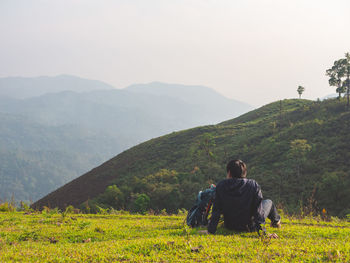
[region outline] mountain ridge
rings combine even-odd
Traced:
[[[93,83],[84,92],[61,90],[57,92],[46,92],[50,87],[45,88],[45,93],[39,96],[30,96],[26,98],[16,98],[0,96],[0,139],[2,151],[0,151],[0,180],[8,183],[0,185],[0,199],[9,199],[13,193],[16,199],[25,201],[37,199],[115,155],[130,147],[143,141],[163,135],[167,133],[200,125],[219,122],[240,113],[232,111],[234,105],[229,104],[226,109],[215,106],[221,103],[213,99],[211,104],[194,105],[175,97],[133,93],[122,89],[111,89],[105,86],[97,90],[89,90]],[[76,77],[62,76],[67,81]],[[74,86],[74,82],[62,88]],[[71,160],[77,160],[76,164]]]
[[[95,205],[133,210],[133,204],[139,194],[147,194],[151,198],[150,207],[156,210],[166,208],[169,213],[183,207],[190,208],[197,192],[225,177],[224,173],[226,161],[233,158],[243,159],[248,165],[248,177],[255,179],[261,184],[265,198],[271,198],[291,212],[300,211],[300,202],[307,203],[312,197],[319,202],[313,209],[324,208],[332,214],[344,215],[349,207],[350,197],[347,188],[350,184],[349,174],[347,173],[349,153],[345,138],[350,131],[349,112],[345,111],[345,102],[334,100],[319,102],[293,99],[275,102],[231,120],[216,125],[204,126],[173,133],[139,144],[120,154],[34,203],[33,207],[39,208],[49,203],[53,207],[57,206],[62,209],[67,205],[78,206],[89,200],[90,208]],[[118,190],[113,203],[106,203],[107,197],[110,193],[106,187],[115,184]],[[305,145],[310,147],[310,151],[301,151]],[[328,185],[332,183],[337,185],[336,190]],[[174,200],[169,199],[170,192],[174,196]],[[341,195],[342,199],[338,200],[336,195]],[[295,149],[302,152],[297,155]],[[64,198],[69,194],[71,199]],[[303,178],[303,184],[298,183]],[[328,160],[325,164],[322,160]]]
[[[144,93],[156,95],[162,95],[175,97],[183,100],[186,102],[203,103],[204,98],[205,103],[209,103],[214,97],[221,100],[221,103],[226,103],[233,102],[237,103],[246,110],[247,108],[252,109],[252,106],[248,105],[248,104],[234,99],[230,99],[221,94],[209,87],[200,85],[187,85],[181,84],[167,83],[155,81],[155,82],[146,83],[142,84],[133,84],[123,89],[129,91],[136,93]]]
[[[106,89],[114,89],[114,87],[106,83],[101,81],[82,78],[76,76],[65,74],[54,76],[24,77],[10,77],[0,78],[0,96],[2,96],[20,99],[24,99],[32,97],[40,96],[47,93],[53,93],[63,91],[70,90],[78,92],[84,92],[93,90]]]

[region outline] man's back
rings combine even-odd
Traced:
[[[255,180],[243,178],[229,178],[221,181],[217,184],[216,191],[216,198],[214,203],[212,217],[207,230],[211,233],[215,233],[217,225],[219,220],[220,214],[224,215],[225,228],[241,231],[252,231],[255,227],[252,219],[253,215],[255,219],[255,224],[259,224],[263,216],[263,212],[261,208],[262,194],[259,186]]]

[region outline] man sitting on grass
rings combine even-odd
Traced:
[[[258,231],[262,230],[265,234],[266,232],[265,228],[261,225],[265,224],[265,219],[268,218],[271,220],[271,226],[277,228],[281,226],[280,217],[275,206],[271,200],[263,200],[262,192],[259,185],[255,180],[246,178],[247,170],[245,163],[240,160],[232,160],[227,165],[227,178],[219,182],[216,187],[216,195],[213,207],[212,216],[209,222],[208,229],[209,233],[214,234],[216,231],[220,216],[222,213],[224,216],[224,226],[230,230],[243,231]],[[276,239],[276,234],[270,235]]]

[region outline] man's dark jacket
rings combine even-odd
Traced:
[[[265,221],[261,202],[263,198],[260,187],[255,180],[243,178],[232,178],[228,179],[225,179],[219,182],[216,187],[216,195],[213,207],[212,216],[208,226],[208,233],[215,233],[221,213],[224,215],[224,226],[229,229],[239,231],[253,231],[260,230],[262,225]]]

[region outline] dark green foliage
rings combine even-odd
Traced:
[[[134,208],[134,211],[137,212],[141,213],[145,213],[149,207],[150,202],[150,198],[145,194],[138,194],[133,204]]]
[[[350,213],[350,206],[349,208],[350,200],[350,196],[349,192],[350,186],[350,180],[349,171],[338,171],[336,172],[331,172],[328,174],[324,174],[324,175],[319,184],[317,195],[318,200],[323,206],[328,208],[328,212],[332,214],[336,214],[343,217]]]
[[[348,97],[349,95],[349,91],[350,85],[349,79],[350,73],[350,53],[345,53],[345,57],[335,61],[334,62],[332,67],[326,71],[326,75],[330,77],[329,80],[329,85],[335,87],[336,87],[336,92],[340,95],[338,96],[339,100],[341,98],[341,94],[346,92]],[[349,108],[349,96],[348,98],[348,105],[347,105]]]
[[[97,202],[106,205],[104,206],[112,207],[116,209],[120,209],[123,207],[119,204],[122,204],[124,201],[124,196],[121,190],[115,185],[110,185],[112,186],[108,186],[104,193],[98,197]]]

